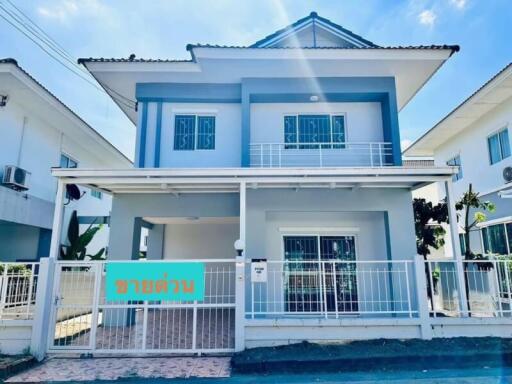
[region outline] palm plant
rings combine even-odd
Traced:
[[[60,259],[65,260],[83,260],[87,257],[91,260],[104,260],[105,248],[101,248],[97,253],[93,255],[87,254],[87,247],[97,233],[102,228],[102,224],[98,225],[93,222],[89,226],[81,235],[80,235],[78,218],[76,209],[74,210],[69,221],[67,234],[68,240],[68,245],[61,245],[60,254]]]

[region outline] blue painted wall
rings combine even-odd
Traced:
[[[249,147],[251,134],[251,103],[301,103],[310,102],[311,95],[317,95],[319,102],[378,102],[381,106],[383,136],[384,141],[393,143],[392,153],[386,161],[395,165],[401,165],[400,136],[398,122],[395,81],[393,77],[352,77],[348,78],[243,78],[241,84],[223,84],[147,83],[137,84],[136,97],[142,108],[138,137],[139,143],[137,158],[138,167],[250,167]],[[241,153],[235,157],[209,153],[204,151],[205,156],[177,151],[169,155],[172,144],[167,142],[173,138],[166,135],[166,143],[162,142],[166,123],[170,117],[165,115],[166,105],[186,104],[194,108],[198,104],[240,104],[240,133],[236,135],[240,141],[239,145],[229,145],[228,151],[237,150]],[[153,117],[148,112],[148,104],[156,103],[153,128],[148,127],[148,122]],[[222,124],[216,124],[216,140],[222,140],[219,135],[226,134],[234,135],[231,131],[227,133],[222,131]],[[148,141],[148,129],[152,129],[152,140]],[[217,153],[227,149],[216,148]]]

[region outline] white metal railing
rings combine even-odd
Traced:
[[[57,262],[54,289],[55,299],[52,310],[52,323],[49,335],[49,352],[71,352],[84,351],[106,353],[209,353],[232,352],[235,347],[235,261],[227,259],[211,259],[207,260],[185,260],[189,262],[200,262],[205,264],[205,296],[203,301],[159,301],[113,302],[105,300],[105,262]],[[175,260],[160,260],[157,262],[172,263],[180,262]]]
[[[385,316],[398,315],[409,317],[416,317],[418,313],[415,297],[414,260],[394,261],[347,261],[333,260],[331,261],[267,261],[267,282],[250,282],[250,299],[246,301],[246,319],[268,318],[313,317],[338,318],[345,315]],[[251,264],[247,262],[246,275],[249,281]]]
[[[0,263],[0,320],[29,320],[33,318],[34,313],[39,267],[39,263]]]
[[[466,260],[462,261],[465,279],[464,283],[467,299],[468,315],[475,317],[512,317],[512,260],[491,260]],[[440,316],[457,317],[467,315],[461,311],[460,296],[458,290],[458,278],[456,262],[452,260],[429,260],[426,264],[429,303],[431,315],[435,317]]]
[[[393,165],[392,158],[392,144],[388,142],[355,142],[333,143],[250,143],[250,163],[251,167],[358,167],[380,167]]]

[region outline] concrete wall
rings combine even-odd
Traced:
[[[22,225],[14,223],[4,222],[0,222],[0,260],[13,262],[19,260],[35,260],[37,256],[40,236],[40,228],[32,226]]]
[[[181,195],[177,197],[170,194],[122,194],[114,196],[112,207],[109,247],[110,251],[109,259],[133,259],[137,258],[140,245],[141,218],[146,217],[235,217],[239,215],[239,194],[195,194]]]
[[[62,120],[62,115],[47,104],[42,103],[32,92],[28,94],[13,88],[9,94],[9,102],[0,112],[0,125],[2,129],[2,138],[0,142],[0,178],[3,177],[4,165],[16,165],[30,172],[29,189],[24,192],[16,192],[0,184],[0,220],[34,227],[51,229],[52,223],[57,182],[51,174],[51,168],[60,166],[60,157],[63,153],[77,161],[80,167],[117,167],[124,162],[118,158],[112,162],[113,155],[100,146],[87,146],[94,141],[82,141],[80,138],[85,135],[70,119],[67,126],[55,123],[54,116]],[[65,241],[68,220],[72,210],[77,209],[79,216],[109,216],[112,198],[104,194],[101,200],[90,196],[89,189],[82,189],[87,193],[80,201],[71,203],[66,207],[63,227],[62,240]],[[16,242],[20,248],[11,248],[8,260],[34,258],[39,256],[36,251],[28,258],[26,237],[19,237]],[[91,253],[107,244],[108,234],[100,233],[93,241],[90,247]],[[0,236],[13,236],[14,232],[5,230]],[[78,137],[73,132],[83,135]],[[108,232],[108,227],[101,231]],[[1,252],[0,257],[7,253]]]
[[[390,238],[389,244],[390,252],[394,260],[411,260],[416,253],[414,227],[412,223],[413,217],[410,191],[398,189],[381,189],[373,188],[354,191],[349,189],[328,190],[324,189],[302,189],[295,192],[288,189],[284,190],[248,190],[247,199],[247,258],[259,258],[266,254],[267,234],[265,226],[266,218],[269,212],[291,212],[295,215],[313,212],[323,213],[323,217],[311,218],[312,222],[323,220],[329,225],[336,224],[340,226],[347,225],[354,216],[344,216],[340,213],[371,212],[387,212]],[[372,252],[381,248],[379,252],[371,256],[375,257],[387,254],[383,244],[381,235],[370,240],[377,244],[365,251],[369,257]],[[297,226],[305,225],[310,219],[304,221],[304,215]],[[359,216],[360,221],[365,216]]]
[[[462,179],[454,183],[454,192],[457,198],[461,196],[468,188],[469,183],[473,183],[473,189],[483,194],[489,193],[493,189],[502,186],[505,182],[502,175],[503,169],[507,166],[512,166],[512,157],[509,157],[499,162],[492,165],[490,164],[487,139],[490,134],[507,127],[509,128],[509,137],[512,138],[512,97],[485,115],[463,131],[437,148],[434,155],[436,165],[444,166],[448,160],[460,154],[463,174]],[[440,190],[440,196],[444,196],[444,191]]]
[[[218,223],[202,223],[198,224],[167,224],[165,228],[164,259],[226,259],[235,257],[234,243],[239,237],[239,227],[238,223],[234,224]]]
[[[20,354],[28,352],[31,343],[32,331],[32,320],[4,320],[0,322],[0,354],[13,355]]]
[[[198,167],[240,167],[241,163],[241,109],[240,104],[228,103],[162,103],[162,110],[160,153],[160,167],[175,167],[179,168]],[[215,150],[174,150],[174,126],[176,114],[206,114],[215,116]],[[155,156],[157,117],[157,103],[148,103],[147,129],[146,138],[145,167],[155,167]],[[138,145],[140,145],[140,132],[138,132]]]

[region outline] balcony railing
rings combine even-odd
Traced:
[[[283,167],[381,167],[393,165],[392,158],[392,144],[388,142],[356,142],[334,143],[250,143],[250,163],[251,167],[274,167],[278,168]]]

